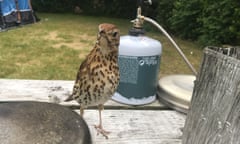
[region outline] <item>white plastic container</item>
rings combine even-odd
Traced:
[[[156,40],[143,35],[134,33],[132,36],[130,31],[130,35],[120,37],[119,56],[120,79],[120,83],[118,87],[117,91],[112,98],[116,101],[126,104],[135,105],[141,105],[153,102],[156,98],[157,87],[160,62],[160,59],[162,51],[162,46],[160,42]]]

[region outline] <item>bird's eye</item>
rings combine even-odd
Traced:
[[[118,35],[118,32],[115,32],[112,34],[114,38],[115,37]]]
[[[102,29],[99,33],[100,35],[105,34],[105,31],[103,30]]]

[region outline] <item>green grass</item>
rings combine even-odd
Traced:
[[[131,27],[130,20],[119,19],[99,17],[82,16],[67,14],[38,14],[41,19],[42,20],[38,23],[0,33],[0,78],[35,79],[50,79],[73,80],[75,77],[79,65],[94,45],[96,38],[99,24],[104,22],[116,24],[121,31],[121,35],[126,35]],[[168,40],[158,32],[151,32],[146,35],[159,40],[163,45],[163,52],[161,60],[160,76],[162,75],[177,74],[190,74],[191,72]],[[184,41],[176,38],[175,39],[196,69],[198,69],[201,59],[202,51],[199,46],[189,41]]]

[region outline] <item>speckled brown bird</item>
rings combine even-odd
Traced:
[[[119,78],[118,55],[118,48],[120,40],[120,31],[115,25],[111,24],[104,23],[99,25],[99,30],[97,39],[96,43],[94,47],[86,58],[80,66],[75,83],[73,89],[72,95],[71,95],[64,101],[76,100],[80,105],[80,113],[82,117],[83,115],[84,109],[90,106],[97,105],[99,109],[99,125],[95,125],[96,130],[107,138],[108,132],[103,129],[102,124],[101,112],[104,108],[103,105],[114,93],[119,83]]]

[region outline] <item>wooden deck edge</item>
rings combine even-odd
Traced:
[[[64,102],[64,99],[71,93],[74,81],[58,80],[32,80],[10,79],[0,79],[0,102],[4,102],[25,101],[36,101],[47,102],[56,103],[73,108],[73,109],[77,109],[79,108],[79,104],[78,103],[74,101],[68,102]],[[115,101],[111,100],[109,100],[105,105],[105,109],[131,109],[152,110],[165,110],[169,109],[168,107],[161,103],[157,100],[152,103],[144,105],[138,106],[133,106],[119,103]],[[96,109],[96,106],[92,106],[94,107],[89,107],[89,109]]]

